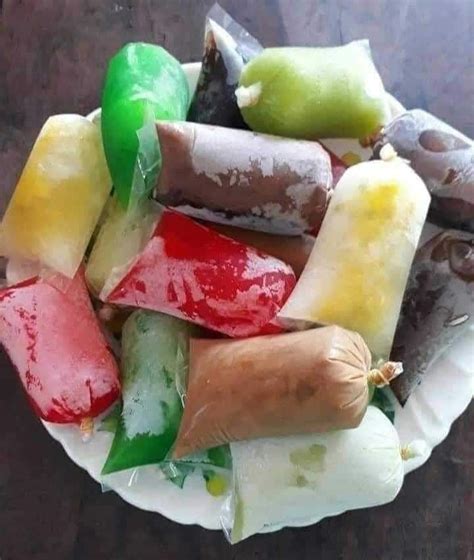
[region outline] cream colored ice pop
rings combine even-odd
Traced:
[[[292,294],[280,313],[279,319],[287,327],[299,326],[303,323],[335,324],[360,333],[365,340],[375,359],[388,359],[399,314],[402,299],[409,271],[429,206],[430,197],[424,184],[415,172],[387,145],[381,153],[381,161],[364,162],[349,168],[339,181],[308,262]]]

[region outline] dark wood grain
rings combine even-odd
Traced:
[[[99,486],[71,462],[32,415],[12,371],[3,355],[0,364],[0,560],[136,560],[241,560],[318,559],[322,560],[380,558],[384,560],[466,560],[474,558],[472,530],[474,526],[474,410],[472,406],[454,425],[449,436],[424,467],[408,477],[398,498],[392,504],[376,509],[348,513],[305,529],[287,529],[274,535],[258,536],[231,549],[220,533],[176,525],[160,516],[135,510],[111,492],[102,494]],[[86,113],[98,105],[102,77],[108,56],[129,40],[158,41],[183,61],[200,59],[203,19],[213,0],[5,0],[0,3],[0,213],[4,208],[35,137],[48,114],[64,112]],[[473,137],[474,133],[474,12],[472,0],[287,0],[228,0],[221,3],[266,45],[287,44],[328,45],[366,36],[371,39],[374,56],[387,88],[409,107],[425,107]]]

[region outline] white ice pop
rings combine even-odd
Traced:
[[[280,321],[289,327],[304,322],[323,324],[335,324],[360,333],[365,340],[375,359],[388,359],[399,314],[403,295],[410,268],[429,206],[430,196],[422,180],[403,160],[398,157],[388,144],[381,153],[382,160],[361,163],[348,169],[339,181],[307,264],[294,290],[279,315]]]
[[[311,434],[287,437],[258,439],[231,443],[233,470],[232,509],[228,501],[224,506],[222,513],[223,526],[229,529],[231,542],[236,543],[262,530],[291,524],[304,525],[316,522],[325,517],[339,514],[347,510],[376,506],[392,501],[400,490],[404,477],[404,461],[427,452],[425,443],[418,440],[402,448],[397,433],[390,420],[378,409],[370,405],[362,422],[356,429],[340,430],[322,434]]]

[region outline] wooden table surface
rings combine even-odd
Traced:
[[[145,513],[130,506],[113,493],[102,494],[99,486],[68,459],[60,446],[51,439],[29,409],[16,379],[3,354],[0,358],[0,560],[149,560],[280,560],[322,560],[380,558],[384,560],[473,560],[474,498],[474,410],[473,406],[455,423],[446,441],[434,451],[432,458],[421,470],[409,475],[397,500],[385,507],[348,513],[305,529],[287,529],[273,535],[259,536],[231,548],[220,533],[179,526],[156,514]],[[200,59],[204,17],[213,0],[0,0],[0,214],[4,209],[26,157],[44,120],[51,114],[66,112],[87,113],[99,104],[100,87],[107,59],[125,42],[136,40],[159,42],[184,62]],[[332,45],[367,36],[387,89],[409,108],[422,106],[473,137],[474,133],[474,1],[465,0],[222,0],[222,5],[265,45]]]

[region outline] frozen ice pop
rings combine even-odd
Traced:
[[[374,150],[376,155],[384,145],[389,142],[401,157],[408,159],[413,168],[425,182],[432,198],[428,219],[444,227],[452,227],[474,232],[474,141],[434,116],[419,109],[414,109],[399,116],[387,125],[376,139]]]
[[[326,48],[288,47],[268,48],[249,62],[243,69],[236,94],[244,119],[253,130],[295,138],[362,138],[374,132],[388,120],[390,116],[387,98],[382,81],[373,63],[368,40],[358,40],[342,46]]]
[[[2,249],[7,257],[37,261],[70,277],[74,276],[80,264],[112,186],[103,151],[100,130],[90,121],[80,115],[56,115],[47,120],[36,141],[9,204],[2,223]]]
[[[158,173],[160,160],[159,148],[152,124],[155,119],[184,119],[188,108],[189,94],[186,77],[178,61],[161,46],[144,43],[129,43],[114,55],[109,62],[102,94],[102,109],[101,124],[105,153],[117,196],[123,207],[127,207],[131,199],[144,197],[151,189]],[[150,123],[152,133],[146,133],[147,143],[147,164],[142,159],[144,150],[139,148],[139,140],[142,128]],[[132,185],[136,190],[137,184],[134,179],[136,166],[143,176],[143,183],[140,192],[132,192]]]
[[[332,198],[309,260],[295,289],[280,313],[281,321],[289,326],[307,322],[322,324],[337,324],[362,335],[375,359],[388,360],[407,278],[431,198],[420,177],[387,146],[382,153],[383,160],[362,163],[349,168],[341,178]]]
[[[189,374],[185,409],[174,451],[174,457],[181,457],[191,453],[233,441],[275,436],[322,432],[357,427],[364,416],[371,394],[370,385],[384,386],[401,371],[400,364],[387,363],[379,370],[371,368],[371,355],[361,336],[336,326],[331,326],[298,332],[235,340],[224,339],[210,340],[191,339]]]
[[[86,272],[86,278],[89,286],[96,295],[100,293],[113,268],[125,266],[141,251],[148,240],[155,226],[159,216],[158,205],[152,201],[144,200],[130,206],[125,210],[115,197],[111,197],[104,212],[104,218],[87,263]]]
[[[262,333],[278,332],[279,328],[270,324],[291,292],[295,284],[295,276],[290,266],[279,260],[217,233],[182,214],[165,209],[149,241],[136,258],[127,266],[113,270],[101,294],[101,299],[106,302],[144,308],[167,313],[234,337],[249,336]]]
[[[211,224],[209,227],[228,237],[257,249],[262,252],[275,257],[290,265],[294,272],[297,278],[301,275],[313,247],[315,240],[314,236],[306,234],[299,236],[282,236],[219,224]]]
[[[149,311],[137,310],[129,317],[124,326],[122,337],[122,386],[123,408],[112,446],[102,472],[104,474],[148,464],[159,463],[166,457],[177,435],[182,412],[182,403],[176,387],[176,377],[182,375],[181,370],[187,369],[188,338],[194,327],[188,323],[172,317]]]
[[[411,271],[403,301],[402,309],[395,336],[391,357],[404,363],[405,375],[391,383],[391,387],[400,402],[404,404],[435,360],[460,336],[474,323],[474,234],[453,230],[448,230],[434,237],[417,251]]]
[[[162,168],[155,191],[155,197],[162,203],[189,215],[209,221],[279,234],[294,235],[319,228],[332,190],[332,177],[330,157],[319,143],[301,140],[288,139],[246,131],[186,122],[158,122],[157,127],[162,156]]]
[[[191,121],[230,127],[235,128],[248,128],[244,122],[236,101],[235,92],[242,69],[247,62],[262,50],[262,46],[226,12],[216,3],[207,14],[204,43],[204,51],[200,73],[196,89],[190,107],[187,120]]]
[[[80,423],[103,412],[118,398],[120,391],[118,368],[101,331],[87,292],[81,268],[72,280],[59,274],[50,275],[46,278],[33,278],[19,284],[0,290],[0,343],[5,349],[17,371],[20,379],[31,403],[38,416],[44,420],[55,423]]]
[[[234,473],[233,478],[232,508],[223,510],[224,525],[230,529],[230,541],[235,543],[263,530],[296,524],[307,525],[329,516],[337,515],[347,510],[377,506],[393,500],[401,488],[404,476],[404,461],[425,452],[426,444],[419,440],[402,447],[396,430],[387,418],[376,408],[369,406],[362,423],[355,429],[280,438],[268,438],[231,444],[231,449]]]

